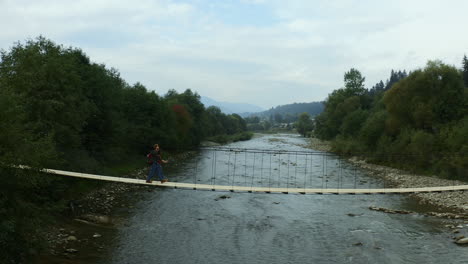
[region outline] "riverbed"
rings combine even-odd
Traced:
[[[446,225],[466,225],[465,222],[424,216],[424,212],[433,209],[422,206],[407,196],[399,195],[302,195],[218,192],[159,188],[144,194],[131,211],[125,224],[120,226],[114,240],[110,242],[109,249],[97,263],[119,264],[124,263],[424,263],[465,263],[468,259],[468,248],[453,244],[451,232]],[[246,142],[233,143],[228,147],[239,148],[301,150],[306,142],[297,135],[283,134],[258,137]],[[179,168],[165,170],[169,179],[178,181],[189,180],[191,169],[203,159],[209,160],[211,153],[202,151],[190,162]],[[391,214],[369,210],[370,206],[416,211],[422,213],[409,215]],[[381,187],[386,183],[373,179],[372,186]],[[222,162],[217,162],[217,171],[223,175]],[[358,175],[362,181],[371,181],[367,175]],[[199,173],[203,175],[203,168],[196,168]],[[346,184],[346,179],[340,179],[341,184]]]

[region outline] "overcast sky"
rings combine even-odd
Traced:
[[[388,0],[335,0],[195,0],[191,1],[153,0],[124,1],[113,0],[0,0],[0,49],[9,50],[13,43],[42,35],[59,44],[81,48],[94,61],[119,70],[123,78],[129,83],[141,82],[149,89],[163,96],[170,88],[181,92],[188,88],[219,101],[244,102],[267,108],[282,104],[324,100],[330,92],[343,86],[343,73],[353,67],[358,69],[366,78],[366,87],[369,88],[377,82],[388,78],[391,69],[402,69],[411,70],[423,67],[428,60],[439,59],[446,63],[460,67],[463,55],[468,52],[468,20],[466,16],[468,1],[464,0]]]

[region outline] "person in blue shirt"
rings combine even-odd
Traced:
[[[153,149],[148,155],[150,159],[151,166],[149,172],[146,182],[147,183],[152,183],[152,179],[155,173],[156,174],[157,174],[160,181],[163,183],[167,182],[168,180],[164,177],[162,168],[162,164],[164,163],[168,163],[168,161],[162,159],[159,144],[155,144]]]

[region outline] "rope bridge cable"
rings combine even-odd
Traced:
[[[154,181],[153,183],[146,183],[145,180],[139,179],[117,177],[111,176],[99,175],[67,171],[51,169],[43,169],[42,172],[54,175],[58,175],[65,176],[106,181],[127,183],[170,188],[191,189],[203,190],[230,191],[232,190],[240,192],[279,193],[332,194],[386,194],[409,193],[437,192],[450,191],[468,191],[468,185],[446,186],[431,187],[411,188],[391,188],[369,189],[341,189],[303,188],[286,188],[264,187],[235,186],[219,185],[170,182],[162,183],[158,181]]]
[[[468,185],[455,185],[455,181],[447,184],[452,186],[436,186],[413,188],[389,188],[388,181],[360,173],[358,178],[358,167],[347,161],[331,153],[314,151],[297,151],[249,149],[218,147],[216,148],[202,148],[202,154],[184,166],[193,170],[188,179],[184,178],[186,174],[177,176],[173,178],[182,182],[169,182],[162,184],[158,181],[147,183],[143,180],[82,173],[49,169],[44,169],[43,172],[64,176],[84,178],[90,179],[177,188],[187,188],[195,190],[204,190],[240,192],[288,193],[313,194],[373,194],[380,193],[384,194],[399,193],[460,191],[468,190]],[[383,174],[389,174],[386,169]]]

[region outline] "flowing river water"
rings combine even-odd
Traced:
[[[315,195],[220,192],[157,188],[151,192],[145,193],[119,228],[110,250],[97,263],[114,264],[141,263],[468,263],[468,249],[453,244],[446,226],[447,220],[415,214],[408,215],[390,214],[369,210],[368,206],[374,206],[423,212],[430,209],[421,207],[418,203],[403,195]],[[317,156],[296,157],[289,155],[262,158],[259,154],[244,155],[240,152],[239,156],[217,157],[216,174],[229,176],[216,179],[216,184],[262,185],[266,181],[278,187],[316,187],[325,185],[347,188],[369,186],[383,188],[385,183],[369,176],[336,157],[327,158],[326,163]],[[177,168],[167,169],[165,173],[171,181],[209,183],[213,181],[213,154],[208,151],[202,151]],[[297,135],[281,134],[256,137],[249,141],[233,143],[227,147],[303,151],[306,141]],[[319,175],[318,177],[304,178],[296,170],[304,170],[304,175]],[[236,162],[241,162],[235,173],[232,164]],[[263,160],[264,166],[258,166]],[[271,174],[274,179],[268,179]],[[339,170],[339,174],[332,173]]]

